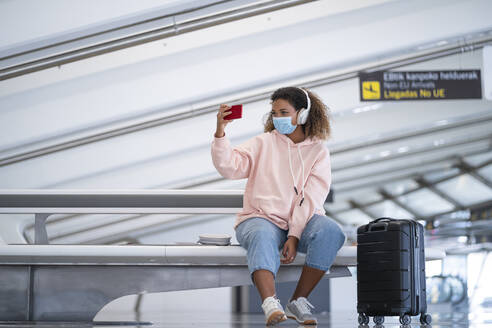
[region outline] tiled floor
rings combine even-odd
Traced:
[[[114,327],[118,326],[131,328],[136,327],[145,327],[160,328],[171,327],[175,328],[182,327],[224,328],[229,327],[237,328],[256,327],[265,327],[264,314],[249,314],[211,313],[197,311],[190,313],[142,313],[139,318],[135,313],[107,313],[103,316],[99,316],[100,321],[106,320],[106,324],[97,324],[96,327]],[[386,328],[395,327],[402,328],[397,317],[387,317],[383,326],[377,326],[371,322],[368,326],[358,326],[356,313],[323,313],[317,314],[318,326],[303,326],[290,319],[279,324],[275,327],[303,327],[360,328],[364,327],[371,328]],[[492,312],[482,311],[478,313],[433,313],[433,322],[432,327],[438,328],[443,327],[462,328],[466,327],[479,328],[492,327]],[[13,324],[1,323],[0,327],[19,327],[32,328],[37,327],[74,328],[90,327],[94,325],[87,323],[36,323]],[[404,327],[421,327],[418,317],[413,317],[411,325]],[[132,324],[138,319],[143,325]]]

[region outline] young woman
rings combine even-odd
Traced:
[[[311,312],[312,304],[308,302],[307,297],[332,264],[337,252],[345,242],[345,236],[338,225],[326,216],[323,206],[331,186],[331,167],[329,151],[322,142],[329,137],[331,132],[327,106],[313,92],[293,86],[277,89],[271,96],[272,111],[264,116],[264,133],[252,138],[233,148],[225,135],[225,128],[232,120],[224,120],[230,106],[221,104],[217,116],[217,127],[211,147],[213,164],[221,175],[230,179],[248,178],[243,199],[243,209],[237,216],[234,226],[237,239],[241,246],[247,250],[248,267],[252,280],[261,297],[267,325],[274,324],[286,320],[286,316],[304,324],[318,324]],[[297,251],[306,253],[306,260],[298,283],[294,293],[286,306],[285,312],[275,293],[275,279],[280,263],[287,264],[294,262]],[[284,258],[280,259],[280,248]]]

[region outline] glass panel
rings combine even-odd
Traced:
[[[353,225],[358,226],[365,224],[373,220],[373,218],[368,216],[364,213],[358,209],[353,209],[351,210],[339,213],[336,214],[336,217],[345,224]]]
[[[425,216],[429,216],[444,212],[450,211],[454,209],[453,205],[427,189],[421,189],[396,198],[404,204],[410,207],[415,212],[420,215]]]
[[[386,185],[385,185],[383,189],[391,195],[396,196],[400,195],[405,192],[418,188],[418,185],[414,180],[410,179],[404,179],[406,180],[401,180],[390,183]]]
[[[488,251],[484,252],[472,253],[468,255],[467,260],[468,290],[469,294],[474,295],[470,299],[470,308],[474,311],[482,311],[486,308],[490,309],[491,299],[492,281],[490,278],[492,275],[492,253]],[[479,270],[476,268],[482,268]]]
[[[466,163],[474,167],[479,166],[490,160],[492,160],[492,151],[488,151],[490,152],[481,153],[476,155],[465,157],[464,160]]]
[[[482,202],[488,200],[492,200],[492,190],[469,174],[463,174],[458,177],[436,184],[436,188],[454,199],[461,204],[466,206]]]
[[[350,191],[350,195],[349,199],[353,200],[357,203],[363,205],[383,200],[383,196],[380,194],[374,189],[370,188],[367,189],[361,189],[351,192]]]
[[[324,208],[328,211],[333,213],[336,212],[350,209],[351,207],[352,206],[348,203],[344,201],[336,201],[333,203],[326,203],[324,204]]]
[[[430,173],[424,175],[424,179],[429,182],[432,183],[440,180],[460,173],[460,169],[456,168],[452,168],[446,170],[438,171]]]
[[[492,164],[476,171],[482,176],[488,180],[492,182]]]
[[[426,261],[425,266],[426,275],[428,276],[441,275],[442,273],[442,260],[435,260],[431,261]]]
[[[388,200],[366,207],[367,211],[375,218],[382,217],[390,217],[400,219],[411,219],[415,217],[409,213],[409,212],[402,208],[392,201]]]

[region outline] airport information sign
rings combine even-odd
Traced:
[[[359,73],[360,101],[378,101],[425,100],[466,99],[472,98],[477,99],[482,99],[482,91],[480,70],[436,70],[432,71],[379,71],[368,73]]]

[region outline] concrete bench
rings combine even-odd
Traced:
[[[120,297],[145,292],[160,292],[193,289],[248,285],[252,284],[246,261],[246,252],[240,245],[219,246],[129,245],[1,245],[0,250],[0,315],[0,320],[19,321],[67,321],[90,322],[106,304]],[[344,246],[338,253],[333,265],[324,278],[351,276],[348,266],[356,266],[356,246]],[[289,264],[281,264],[276,282],[296,281],[300,275],[305,259],[305,254],[299,252],[294,262]],[[445,256],[440,250],[426,249],[427,260],[439,259]]]
[[[81,190],[9,190],[0,192],[0,213],[26,213],[35,216],[35,234],[36,244],[18,244],[0,245],[0,320],[17,321],[67,321],[90,322],[104,305],[120,297],[145,292],[159,292],[205,288],[241,286],[253,284],[247,267],[246,252],[240,245],[218,246],[203,245],[197,246],[169,245],[49,245],[45,225],[46,217],[56,213],[234,213],[242,208],[242,191],[145,190],[141,191]],[[340,249],[332,266],[324,278],[351,276],[348,267],[357,265],[357,252],[355,246],[345,246]],[[295,281],[299,278],[306,255],[299,252],[294,262],[289,264],[281,264],[276,282]],[[426,249],[426,260],[441,259],[445,254],[437,249]],[[13,231],[21,231],[17,226]]]

